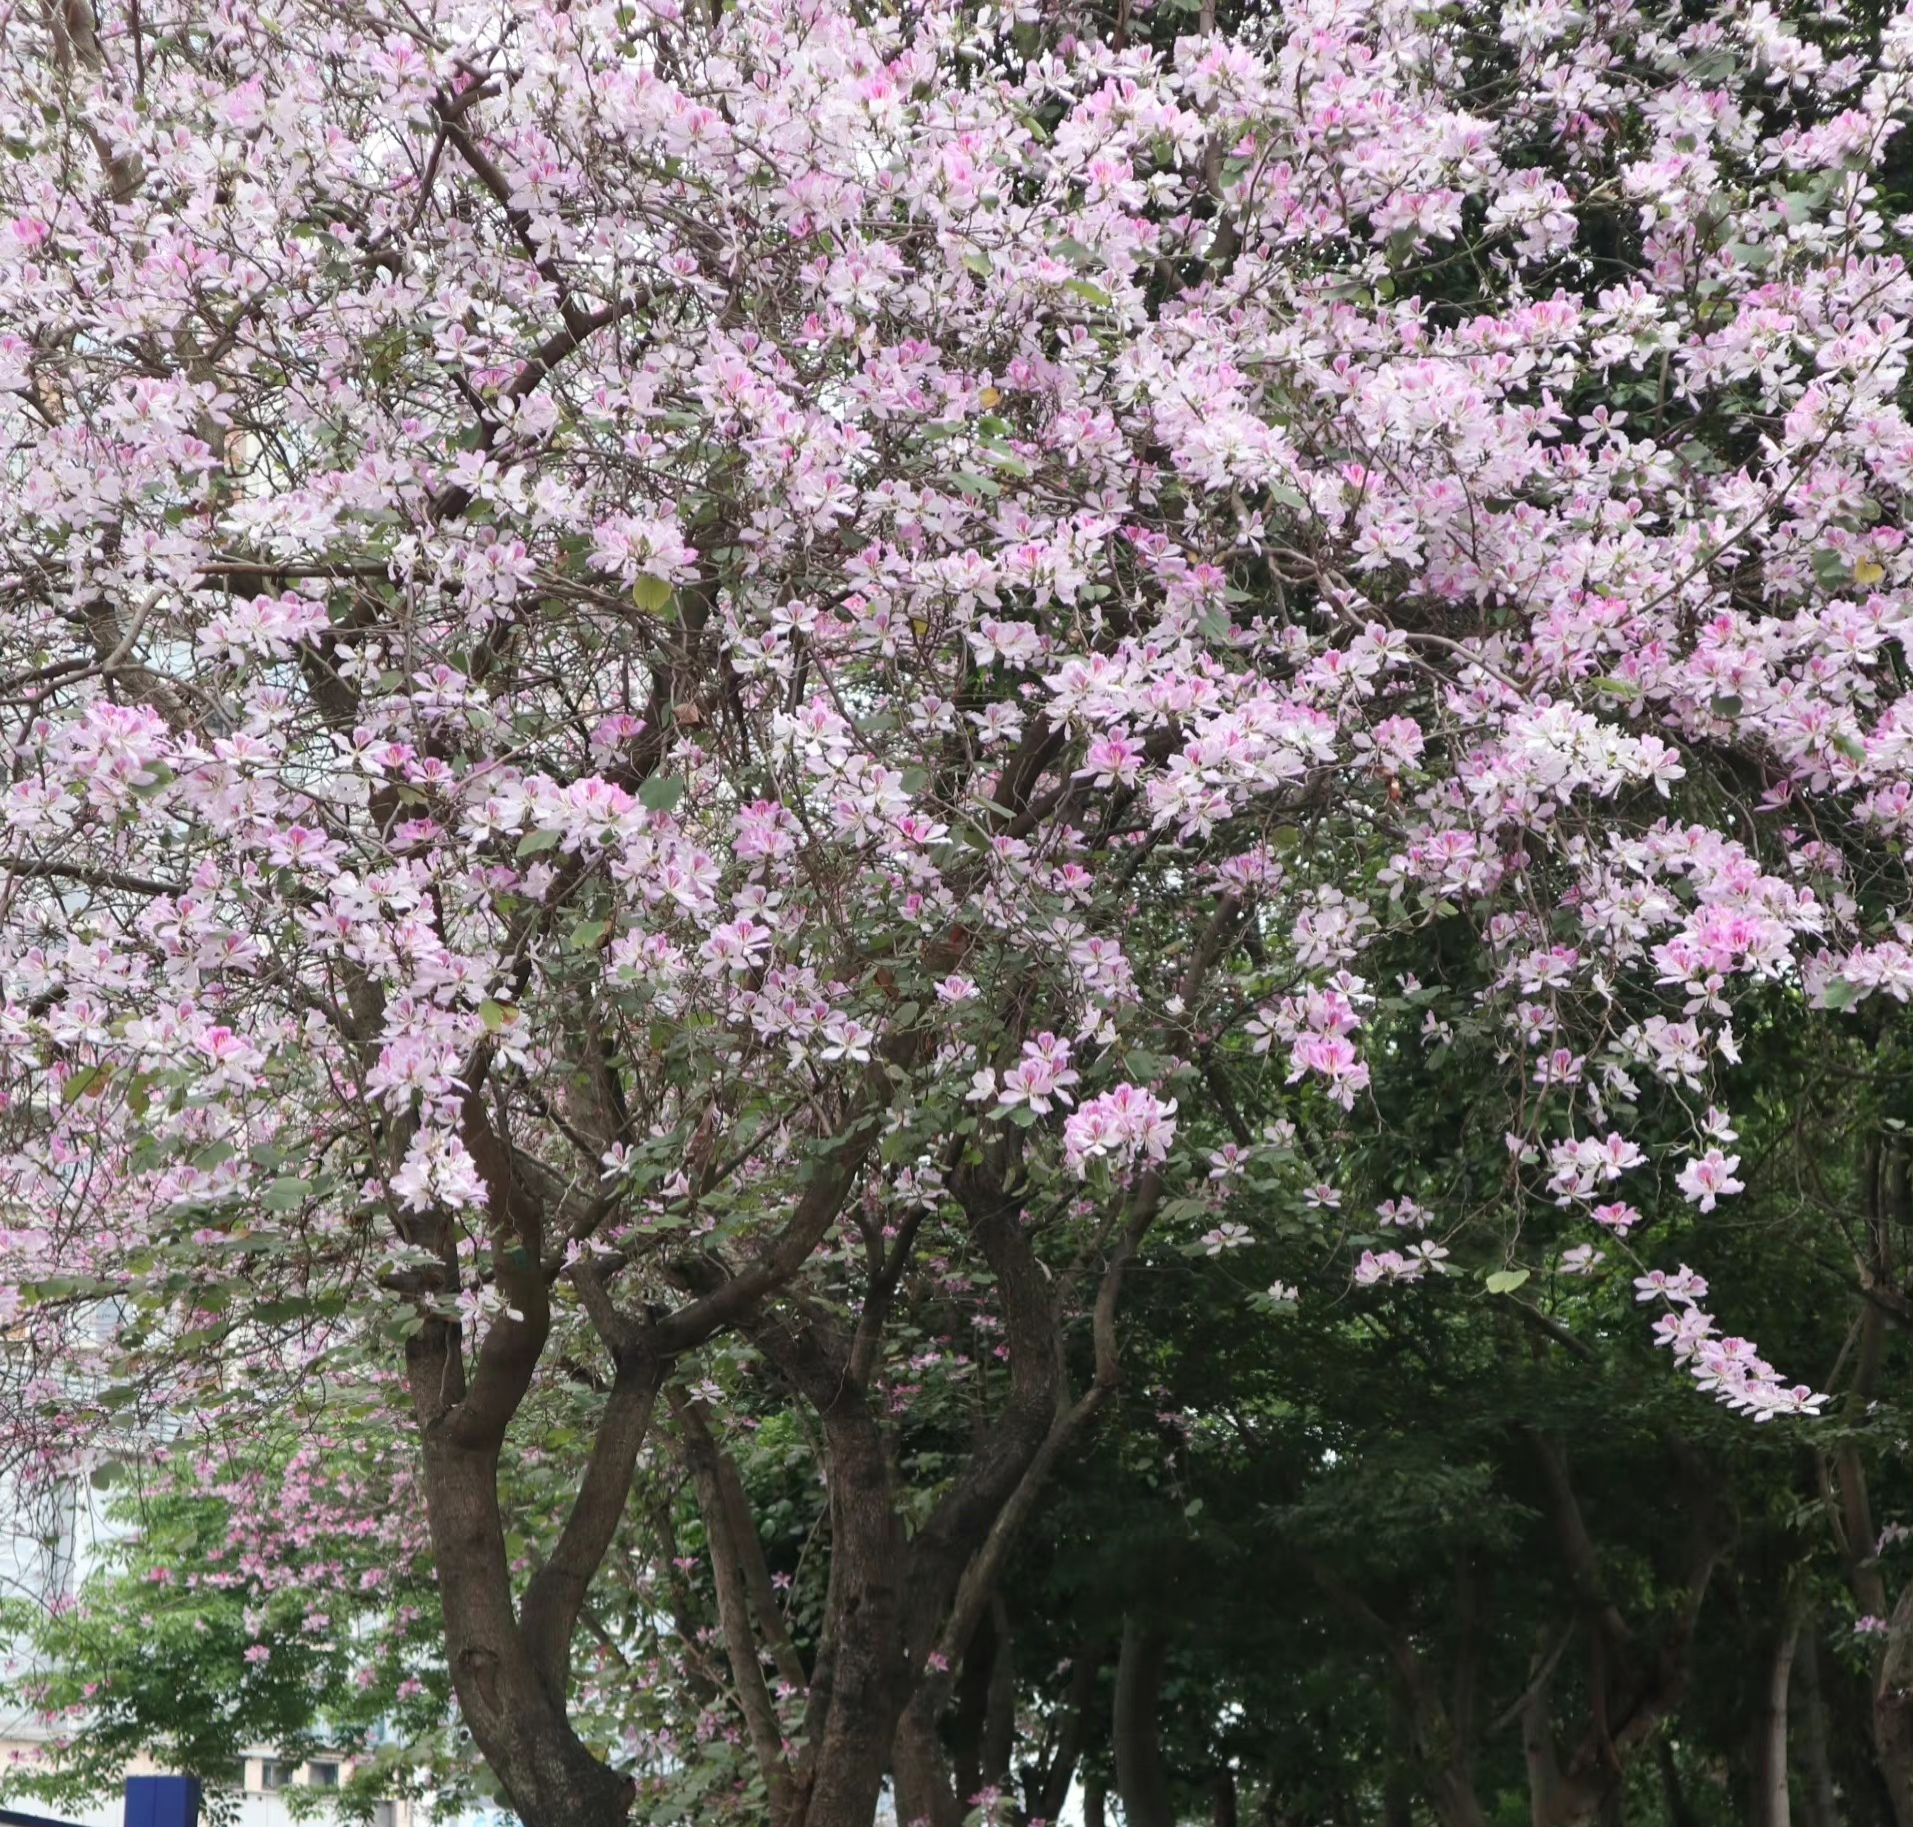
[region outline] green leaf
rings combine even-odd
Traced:
[[[553,848],[561,841],[562,833],[556,830],[540,829],[527,834],[519,842],[516,853],[520,857],[530,856]]]
[[[682,778],[671,776],[653,776],[642,783],[639,790],[639,798],[644,807],[652,811],[669,812],[679,804],[685,791],[685,783]]]
[[[610,929],[611,922],[607,920],[581,921],[572,930],[569,936],[569,944],[576,952],[594,949]]]
[[[1497,1295],[1511,1293],[1523,1286],[1530,1278],[1531,1272],[1525,1268],[1502,1270],[1489,1274],[1486,1279],[1487,1292]]]
[[[1828,1010],[1839,1011],[1851,1007],[1859,1000],[1859,991],[1853,983],[1841,977],[1835,977],[1828,982],[1821,995],[1821,1005]]]
[[[479,1006],[478,1014],[487,1031],[497,1033],[509,1026],[517,1019],[515,1010],[494,1000],[487,1000]]]
[[[993,498],[1001,493],[999,484],[989,478],[970,472],[957,472],[951,480],[961,492]]]
[[[308,1297],[293,1296],[278,1300],[255,1302],[252,1311],[253,1317],[261,1322],[273,1324],[304,1317],[313,1311],[313,1303]]]
[[[274,1179],[266,1188],[262,1196],[262,1203],[271,1211],[286,1212],[297,1208],[313,1191],[312,1183],[299,1177],[286,1176]]]
[[[632,595],[638,607],[652,613],[662,610],[673,596],[673,586],[665,580],[647,575],[639,578],[634,585]]]
[[[1086,279],[1073,278],[1063,282],[1063,290],[1071,293],[1098,308],[1108,308],[1113,302],[1111,295],[1101,287]]]
[[[1639,686],[1627,680],[1610,676],[1599,676],[1590,680],[1590,685],[1598,691],[1610,696],[1631,700],[1639,698],[1641,694]]]
[[[106,1081],[111,1072],[111,1065],[96,1065],[83,1068],[67,1077],[62,1086],[61,1096],[63,1104],[70,1105],[87,1095],[97,1096],[104,1090]]]

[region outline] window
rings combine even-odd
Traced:
[[[291,1767],[277,1759],[263,1759],[260,1765],[260,1788],[267,1793],[275,1793],[290,1785],[293,1772]]]
[[[377,1803],[374,1808],[372,1818],[372,1827],[397,1827],[398,1808],[395,1802],[387,1800]]]
[[[309,1786],[324,1788],[336,1788],[339,1782],[340,1768],[338,1762],[326,1761],[314,1761],[307,1766]]]

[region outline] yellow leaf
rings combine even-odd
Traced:
[[[987,409],[993,408],[999,404],[1002,396],[999,390],[992,386],[986,386],[979,391],[978,398],[979,404]]]
[[[1881,581],[1885,575],[1884,567],[1872,557],[1862,556],[1853,564],[1853,575],[1856,582],[1863,586],[1870,586]]]

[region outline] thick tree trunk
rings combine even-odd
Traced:
[[[916,1709],[906,1709],[895,1734],[892,1758],[892,1771],[895,1784],[897,1816],[900,1827],[961,1827],[965,1813],[934,1728]]]
[[[985,1743],[987,1737],[992,1684],[997,1662],[997,1603],[985,1615],[963,1658],[948,1719],[947,1738],[955,1784],[955,1797],[967,1809],[987,1781]]]
[[[1800,1628],[1797,1617],[1785,1622],[1766,1662],[1750,1725],[1749,1757],[1751,1776],[1749,1827],[1790,1827],[1790,1811],[1787,1754],[1788,1703],[1790,1680]]]
[[[1160,1696],[1165,1667],[1166,1643],[1161,1632],[1132,1616],[1125,1621],[1116,1679],[1113,1738],[1118,1790],[1123,1806],[1126,1827],[1177,1827],[1160,1748]]]
[[[884,1441],[859,1392],[847,1392],[837,1404],[823,1407],[828,1457],[831,1556],[821,1648],[811,1687],[810,1712],[814,1760],[808,1765],[809,1789],[801,1813],[801,1827],[871,1827],[901,1714],[910,1690],[904,1651],[900,1579],[906,1547]]]
[[[632,1784],[594,1757],[569,1726],[563,1692],[551,1693],[533,1665],[514,1614],[508,1558],[496,1498],[496,1454],[465,1449],[428,1433],[424,1443],[423,1468],[450,1670],[465,1722],[525,1827],[624,1827],[632,1798]]]

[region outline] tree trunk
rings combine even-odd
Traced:
[[[1165,1667],[1166,1642],[1161,1632],[1132,1616],[1125,1621],[1116,1679],[1113,1732],[1118,1791],[1122,1801],[1126,1827],[1177,1827],[1160,1750],[1160,1696]]]
[[[1873,1694],[1873,1717],[1876,1759],[1891,1801],[1897,1827],[1913,1827],[1913,1582],[1903,1590],[1889,1620],[1886,1644],[1875,1678]]]
[[[898,1827],[961,1827],[965,1812],[933,1724],[916,1708],[907,1709],[898,1723],[892,1754]]]
[[[1808,1618],[1803,1626],[1797,1646],[1794,1712],[1799,1731],[1803,1827],[1841,1827],[1827,1740],[1826,1704],[1820,1678],[1817,1618]]]
[[[993,1647],[989,1668],[981,1743],[981,1774],[983,1785],[1004,1794],[1008,1791],[1015,1738],[1015,1693],[1013,1639],[1007,1608],[1000,1594],[993,1595],[991,1612]]]
[[[1749,1817],[1750,1827],[1790,1827],[1787,1751],[1788,1702],[1790,1679],[1800,1627],[1796,1616],[1783,1623],[1764,1670],[1750,1729],[1751,1792]]]
[[[1091,1711],[1096,1703],[1098,1678],[1106,1653],[1105,1644],[1085,1644],[1075,1657],[1071,1672],[1071,1684],[1062,1726],[1056,1747],[1043,1775],[1031,1816],[1052,1825],[1060,1819],[1087,1736]]]
[[[1093,1775],[1084,1780],[1084,1827],[1107,1827],[1106,1786],[1102,1777]]]
[[[595,1758],[568,1724],[564,1694],[546,1691],[519,1632],[496,1492],[496,1453],[468,1451],[428,1431],[424,1440],[423,1472],[449,1662],[462,1717],[525,1827],[624,1827],[634,1792],[631,1782]]]
[[[1662,1782],[1667,1827],[1702,1827],[1700,1822],[1685,1794],[1672,1744],[1663,1736],[1656,1740],[1656,1759]]]
[[[871,1827],[910,1682],[903,1647],[900,1571],[906,1549],[883,1438],[858,1392],[848,1392],[823,1414],[828,1450],[831,1556],[820,1650],[812,1681],[809,1714],[814,1757],[807,1767],[811,1785],[801,1813],[801,1827]]]
[[[957,1798],[967,1810],[987,1781],[985,1743],[987,1737],[991,1687],[997,1662],[997,1604],[992,1604],[971,1640],[957,1675],[946,1735]]]
[[[1238,1827],[1238,1794],[1234,1772],[1226,1767],[1215,1775],[1211,1783],[1211,1813],[1212,1827]]]
[[[1837,1497],[1840,1541],[1853,1593],[1863,1615],[1889,1621],[1887,1639],[1874,1670],[1871,1715],[1875,1767],[1888,1796],[1896,1827],[1913,1827],[1913,1696],[1908,1695],[1907,1642],[1907,1592],[1891,1607],[1877,1548],[1877,1538],[1865,1469],[1854,1433],[1833,1451],[1826,1494]],[[1877,1138],[1869,1144],[1865,1179],[1871,1248],[1867,1276],[1881,1285],[1895,1286],[1893,1228],[1905,1232],[1909,1194],[1905,1153],[1896,1146],[1890,1156]],[[1880,1384],[1885,1358],[1887,1315],[1876,1300],[1862,1300],[1853,1378],[1846,1398],[1846,1418],[1856,1434]]]
[[[1487,1817],[1482,1809],[1471,1780],[1451,1766],[1433,1771],[1429,1781],[1429,1794],[1441,1827],[1488,1827]]]

